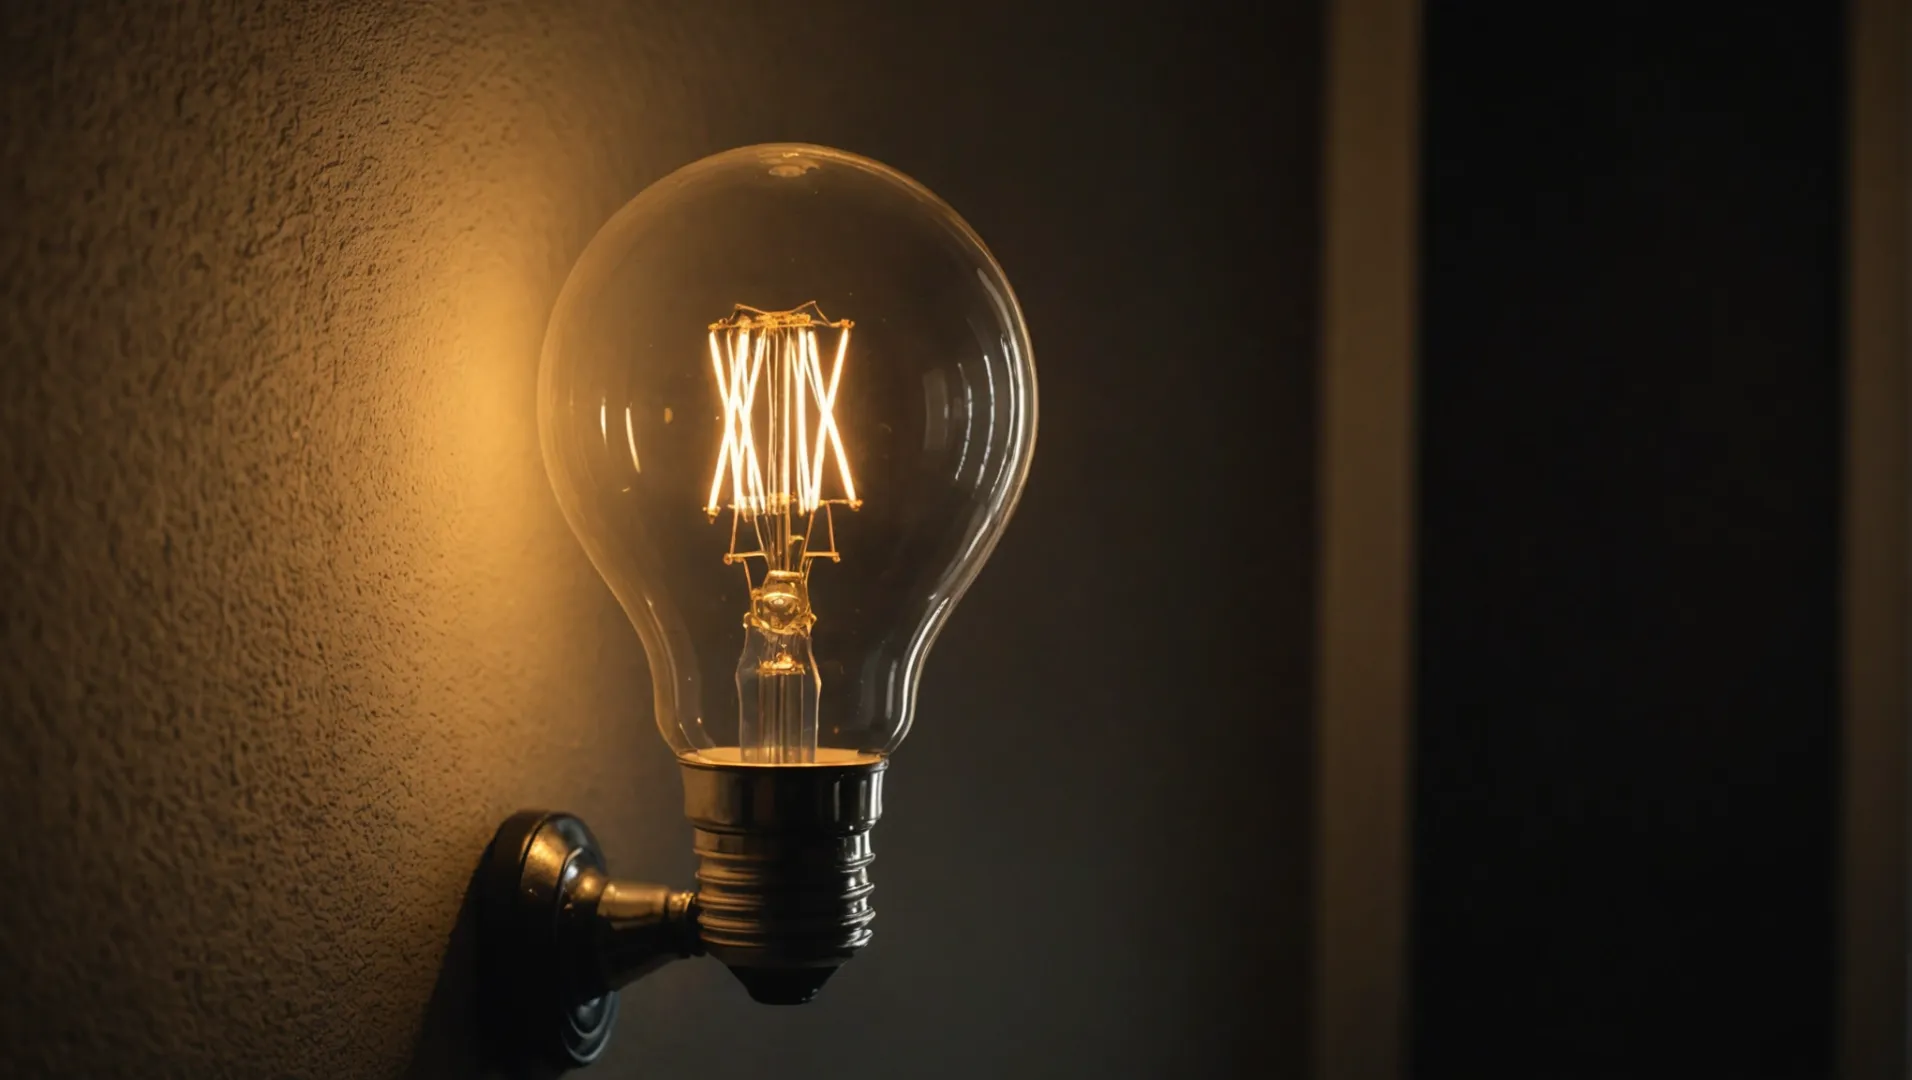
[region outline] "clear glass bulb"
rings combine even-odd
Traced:
[[[1006,525],[1026,476],[1036,431],[1036,379],[1026,330],[1012,290],[989,251],[959,215],[918,183],[875,161],[815,145],[779,144],[744,147],[698,161],[655,183],[617,213],[592,240],[562,289],[544,345],[539,384],[540,432],[548,473],[565,517],[637,630],[651,662],[658,728],[679,756],[713,763],[782,765],[855,761],[888,754],[909,730],[922,666],[936,636]]]

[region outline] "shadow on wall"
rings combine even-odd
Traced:
[[[512,1077],[481,1033],[479,986],[479,918],[478,870],[485,860],[481,857],[471,874],[421,1026],[414,1052],[405,1074],[408,1080],[437,1080],[449,1077]]]
[[[480,927],[482,917],[479,872],[490,854],[488,847],[472,870],[405,1075],[408,1080],[553,1080],[563,1074],[554,1068],[518,1061],[501,1039],[502,1018],[490,1016],[484,990]]]

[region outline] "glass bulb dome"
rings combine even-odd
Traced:
[[[594,237],[561,291],[544,344],[539,383],[540,433],[548,474],[567,520],[637,630],[650,660],[658,728],[680,757],[715,763],[782,765],[855,761],[889,753],[909,730],[919,678],[932,642],[1006,525],[1026,475],[1036,431],[1036,380],[1028,337],[1011,287],[981,240],[953,210],[915,181],[875,161],[816,145],[776,144],[735,149],[692,164],[655,183],[617,213]]]

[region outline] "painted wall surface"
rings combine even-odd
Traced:
[[[1043,382],[1040,451],[1018,521],[931,657],[917,730],[896,760],[877,851],[877,942],[805,1010],[757,1008],[718,964],[684,963],[635,986],[601,1076],[840,1077],[1295,1075],[1304,962],[1317,16],[1306,5],[1202,26],[1111,5],[1087,22],[1043,5],[531,2],[243,3],[229,0],[13,4],[0,43],[0,803],[0,1076],[380,1077],[473,1075],[465,886],[493,826],[516,807],[557,804],[593,822],[617,870],[688,882],[691,865],[674,764],[653,731],[637,640],[562,524],[538,459],[532,392],[545,317],[572,260],[610,212],[669,169],[726,146],[782,138],[842,145],[892,163],[938,190],[987,238],[1022,294]]]

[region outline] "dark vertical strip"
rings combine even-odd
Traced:
[[[1412,919],[1413,1072],[1428,1077],[1825,1077],[1834,1071],[1839,819],[1842,314],[1846,30],[1842,5],[1751,2],[1732,7],[1618,3],[1557,20],[1512,3],[1441,6],[1428,17]]]
[[[1908,617],[1908,502],[1912,488],[1907,466],[1909,315],[1912,310],[1912,164],[1907,161],[1912,132],[1912,24],[1905,0],[1853,0],[1850,10],[1848,119],[1846,452],[1842,610],[1844,714],[1840,971],[1840,1075],[1848,1080],[1897,1080],[1907,1074]]]
[[[1413,463],[1419,18],[1417,0],[1342,0],[1330,6],[1324,201],[1321,416],[1318,752],[1315,1075],[1323,1080],[1398,1077],[1404,1019],[1411,614],[1413,563]]]

